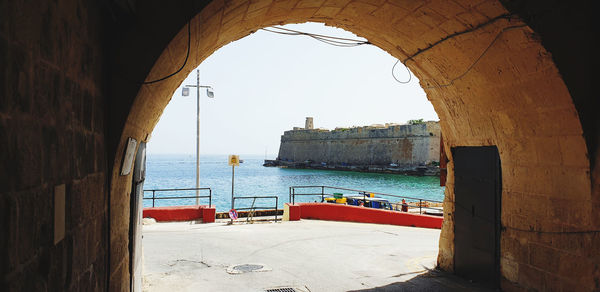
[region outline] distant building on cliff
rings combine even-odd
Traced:
[[[324,129],[314,129],[313,118],[307,117],[304,128],[296,127],[292,130],[283,133],[277,160],[269,164],[288,167],[305,168],[320,168],[380,172],[390,172],[416,174],[427,174],[434,175],[439,173],[440,141],[441,133],[438,121],[430,121],[409,125],[401,125],[389,123],[361,127],[343,128],[337,128],[331,131]]]
[[[313,121],[313,117],[306,117],[305,125],[305,129],[308,130],[310,130],[314,128]]]

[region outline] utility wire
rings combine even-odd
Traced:
[[[373,45],[369,41],[354,39],[336,37],[317,34],[304,32],[285,28],[281,27],[273,27],[269,28],[263,28],[261,29],[268,32],[275,33],[285,35],[302,35],[307,36],[330,45],[341,47],[354,47],[362,45]],[[404,81],[398,79],[394,73],[396,67],[400,62],[399,58],[394,64],[391,71],[393,77],[398,83],[405,84],[409,83],[412,79],[412,75],[409,69],[405,66],[408,73],[408,80]],[[404,66],[406,61],[403,62]]]
[[[452,79],[447,83],[435,86],[429,86],[425,89],[441,88],[446,87],[453,85],[455,81],[461,79],[471,71],[475,65],[479,63],[479,62],[484,56],[500,37],[504,32],[519,28],[526,27],[526,25],[520,25],[510,26],[503,28],[483,51],[475,60],[463,73]]]
[[[502,14],[476,26],[459,32],[456,32],[445,37],[422,49],[418,49],[415,53],[409,56],[403,60],[403,63],[413,59],[420,54],[429,50],[443,42],[461,35],[464,34],[476,31],[484,27],[494,23],[499,20],[504,19],[508,19],[510,20],[513,16],[510,14]]]
[[[399,58],[395,63],[392,68],[392,75],[393,77],[398,83],[405,84],[409,83],[412,79],[412,75],[411,72],[407,66],[403,63],[408,73],[408,80],[406,81],[402,81],[396,78],[395,74],[394,73],[395,68],[400,62]]]
[[[372,44],[367,40],[363,40],[344,38],[330,36],[311,33],[304,32],[285,28],[281,27],[271,27],[269,28],[262,28],[261,30],[267,31],[273,33],[281,34],[286,35],[302,35],[307,36],[334,46],[344,46],[351,47],[363,45],[368,45]]]
[[[406,81],[402,81],[398,80],[394,74],[394,68],[392,70],[392,75],[397,82],[404,84],[411,82],[411,73],[407,66],[406,67],[406,62],[413,60],[417,56],[448,40],[467,33],[473,32],[494,23],[499,20],[504,19],[510,20],[514,16],[510,14],[503,14],[493,18],[486,22],[465,30],[451,34],[437,41],[423,49],[419,49],[413,54],[404,59],[402,63],[407,69],[409,73],[409,79]],[[469,68],[462,74],[447,84],[446,84],[439,87],[443,87],[452,85],[454,81],[461,78],[469,72],[472,68],[487,51],[493,44],[497,39],[505,30],[503,30],[497,36],[494,40]],[[394,67],[399,63],[398,60],[394,65]],[[435,88],[437,87],[428,87],[425,89]],[[521,26],[515,26],[516,28]]]
[[[327,44],[339,47],[354,47],[362,45],[373,45],[367,40],[362,40],[336,37],[305,32],[279,27],[272,27],[270,28],[261,28],[265,31],[285,35],[304,35]],[[396,67],[400,62],[399,58],[394,64],[392,68],[392,77],[398,82],[402,84],[410,83],[412,79],[412,75],[406,64],[406,63],[422,53],[450,39],[466,33],[472,32],[495,22],[501,19],[509,19],[513,16],[509,14],[505,14],[494,18],[487,22],[479,25],[470,29],[452,34],[437,41],[424,49],[420,49],[415,53],[405,59],[401,62],[405,67],[408,73],[408,80],[404,81],[398,79],[394,73]],[[469,66],[465,72],[450,81],[449,83],[436,86],[427,87],[426,89],[451,86],[457,80],[465,76],[480,60],[503,33],[509,30],[527,26],[525,25],[517,25],[506,27],[500,31],[488,46],[473,63]],[[151,84],[163,81],[181,72],[187,64],[189,58],[191,47],[191,25],[188,21],[188,42],[186,56],[181,67],[174,72],[161,78],[149,81],[141,82],[141,85]]]
[[[179,69],[172,73],[168,75],[158,79],[150,81],[147,81],[139,84],[144,85],[156,83],[167,79],[181,72],[186,65],[190,54],[191,44],[191,30],[190,25],[191,21],[189,21],[188,24],[188,38],[187,51],[185,59],[182,65]]]

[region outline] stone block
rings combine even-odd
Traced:
[[[319,9],[320,8],[296,8],[298,9],[294,9],[286,16],[288,17],[288,21],[295,22],[300,22],[306,19],[312,19],[312,18]]]
[[[110,271],[114,273],[116,271],[129,261],[129,247],[128,232],[123,232],[118,235],[111,236],[110,253],[111,257],[110,266]]]
[[[31,70],[31,59],[27,52],[27,50],[19,46],[14,45],[9,47],[9,57],[6,75],[7,93],[6,91],[7,96],[11,96],[12,102],[10,102],[11,108],[18,112],[27,114],[31,112],[32,98],[32,82],[30,74]]]
[[[448,20],[447,18],[443,16],[445,13],[441,14],[430,8],[425,6],[424,6],[413,12],[414,16],[421,22],[425,24],[430,27],[437,27],[441,24]]]
[[[230,6],[226,8],[223,14],[222,23],[222,27],[226,27],[231,23],[235,23],[239,22],[243,19],[248,7],[246,1],[241,1],[240,5],[234,6]]]
[[[500,272],[502,276],[503,277],[511,282],[518,282],[519,270],[519,264],[516,262],[509,259],[503,258],[501,258],[500,271]]]
[[[456,18],[462,22],[471,26],[472,27],[474,27],[478,25],[487,21],[488,20],[486,16],[474,10],[467,10],[463,12],[456,15]],[[473,2],[469,3],[473,5]]]
[[[247,12],[244,18],[244,26],[248,28],[249,30],[253,31],[256,27],[260,27],[264,17],[268,11],[269,7],[266,7],[261,9]]]
[[[17,195],[16,202],[17,202],[16,209],[16,226],[15,230],[17,234],[16,241],[17,247],[15,247],[17,262],[22,264],[31,259],[39,249],[40,242],[37,240],[42,240],[39,236],[36,226],[41,223],[36,220],[41,219],[31,215],[25,210],[35,210],[36,203],[35,200],[35,195],[33,191],[29,191],[27,192],[22,192]],[[49,238],[44,241],[44,243],[49,242]]]
[[[561,152],[562,163],[567,166],[582,167],[589,167],[589,161],[587,157],[587,154],[585,142],[582,136],[578,135],[574,135],[572,136],[560,136],[559,139],[560,150]]]
[[[578,135],[582,135],[582,130],[578,120],[577,111],[573,107],[568,108],[556,108],[544,109],[543,116],[546,119],[535,128],[538,135],[555,135],[559,136]]]
[[[322,7],[318,9],[314,16],[316,18],[332,18],[340,12],[342,8],[336,7]]]
[[[536,146],[537,162],[538,160],[539,165],[561,165],[563,160],[561,148],[559,142],[559,137],[553,136],[549,137],[537,137],[532,140]]]
[[[541,245],[537,244],[529,243],[529,249],[530,253],[529,256],[529,264],[541,270],[551,273],[556,273],[558,270],[561,263],[561,253],[556,249]]]
[[[129,269],[128,262],[122,262],[124,263],[116,268],[118,269],[111,269],[112,273],[110,276],[109,291],[130,291],[129,274]]]
[[[502,258],[516,262],[521,263],[529,263],[529,247],[525,242],[521,242],[521,240],[507,235],[503,233],[501,237],[501,254]]]
[[[500,15],[507,14],[508,12],[499,1],[484,1],[475,7],[475,11],[476,10],[487,17],[487,18],[491,19]]]
[[[326,0],[323,4],[322,6],[327,7],[337,7],[341,8],[346,6],[346,5],[352,1],[353,0]]]
[[[18,239],[19,225],[19,209],[18,202],[16,198],[7,194],[0,195],[2,216],[0,218],[2,225],[1,225],[5,233],[0,239],[0,270],[4,274],[13,269],[19,264],[19,253],[18,255],[19,247]]]
[[[322,6],[325,1],[326,0],[301,0],[296,4],[295,8],[318,8]]]
[[[71,184],[67,184],[66,201],[67,216],[66,218],[67,230],[75,230],[85,219],[85,212],[83,208],[82,208],[84,203],[83,200],[82,195],[84,192],[84,186],[81,180],[74,180]]]
[[[546,194],[556,197],[574,200],[577,201],[590,200],[591,185],[589,169],[582,168],[560,167],[548,167],[547,172],[549,177],[544,178],[544,182],[550,186],[550,190]],[[542,181],[540,178],[540,184]]]
[[[8,58],[8,43],[6,39],[0,34],[0,55],[1,53],[0,60],[0,112],[8,112],[12,97],[7,93],[7,88],[8,84],[7,80]]]
[[[583,229],[592,230],[592,210],[591,201],[583,200],[579,201],[572,201],[567,205],[568,215],[568,219],[565,223],[573,226],[577,226],[578,229]]]
[[[501,277],[500,283],[500,287],[501,291],[510,292],[524,292],[528,291],[527,289],[523,287],[518,285],[518,283],[509,281],[508,279]]]
[[[367,3],[359,2],[351,2],[345,6],[339,14],[341,17],[345,17],[353,19],[363,19],[367,15],[375,11],[379,7]]]
[[[68,264],[67,249],[67,245],[65,239],[49,250],[49,257],[50,255],[48,266],[49,269],[48,274],[48,285],[49,291],[61,291],[65,290],[67,278],[67,268]]]
[[[266,9],[272,4],[273,0],[250,0],[248,8],[247,13],[251,13],[255,11]]]
[[[519,264],[519,269],[518,280],[519,284],[523,285],[531,289],[539,290],[543,290],[544,286],[544,278],[545,274],[544,272],[529,265],[525,264]]]
[[[91,131],[92,129],[93,109],[94,103],[94,99],[88,91],[84,91],[83,93],[82,112],[82,124],[85,130],[87,130]]]
[[[16,188],[16,184],[18,180],[17,174],[14,169],[16,162],[16,157],[10,154],[17,149],[15,141],[13,137],[13,131],[9,128],[10,124],[6,122],[2,119],[0,119],[0,145],[3,145],[3,151],[0,151],[0,158],[3,163],[0,164],[0,183],[4,188],[3,192],[8,192],[13,190]]]
[[[572,255],[573,254],[564,253],[559,255],[559,259],[560,263],[558,273],[556,273],[563,277],[571,279],[574,282],[585,282],[591,280],[593,275],[591,271],[595,271],[595,265],[598,265],[591,258]]]

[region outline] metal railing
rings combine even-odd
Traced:
[[[265,210],[275,209],[275,219],[273,220],[277,221],[278,203],[278,197],[276,196],[239,196],[237,197],[233,197],[233,204],[232,202],[233,207],[236,211],[245,210],[251,210],[252,214],[258,209]],[[255,207],[256,199],[275,199],[275,203],[274,208],[270,206],[256,206]],[[236,208],[235,205],[236,200],[248,200],[250,199],[254,200],[253,201],[251,207],[246,207]]]
[[[184,188],[180,189],[154,189],[144,190],[144,195],[148,192],[152,192],[152,197],[143,197],[144,200],[152,200],[152,207],[155,207],[155,200],[161,200],[184,199],[208,198],[209,202],[209,206],[212,206],[212,192],[211,188]],[[172,196],[166,197],[162,196],[156,197],[157,192],[158,193],[169,192],[186,192],[189,191],[208,191],[208,195],[181,196]]]
[[[404,196],[361,190],[338,187],[326,186],[290,186],[289,189],[289,202],[295,205],[295,196],[321,196],[321,202],[324,202],[326,197],[334,197],[332,193],[327,193],[326,190],[335,190],[344,191],[355,192],[359,195],[363,195],[363,201],[365,201],[369,198],[369,194],[371,194],[388,197],[398,198],[407,200],[408,207],[419,208],[419,214],[423,213],[422,209],[428,209],[437,211],[441,210],[436,208],[425,206],[424,202],[439,203],[444,203],[441,201],[431,200],[427,199]],[[296,189],[320,189],[320,192],[312,193],[296,193]],[[398,206],[398,203],[389,203]],[[416,205],[411,205],[408,203],[415,203]]]

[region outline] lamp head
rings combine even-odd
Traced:
[[[207,88],[207,89],[206,93],[209,98],[214,98],[214,92],[210,89],[212,88]]]

